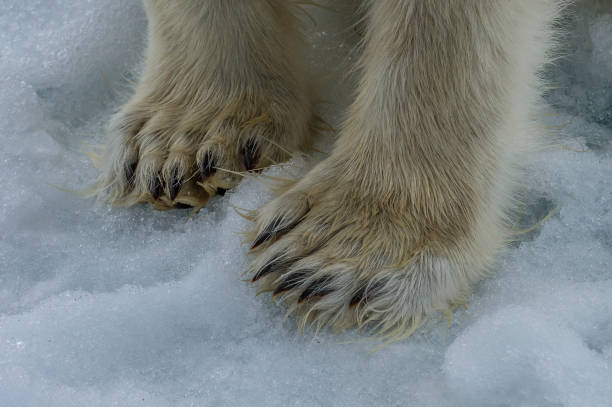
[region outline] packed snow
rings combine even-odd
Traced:
[[[409,339],[370,353],[376,343],[356,331],[297,335],[293,319],[283,320],[284,310],[264,295],[255,296],[255,287],[241,280],[248,258],[239,233],[249,225],[230,207],[257,208],[271,198],[267,188],[251,178],[192,216],[188,210],[157,212],[147,206],[113,209],[64,191],[85,188],[97,174],[83,150],[102,141],[105,123],[127,95],[128,83],[134,80],[145,41],[146,19],[139,0],[3,0],[0,4],[0,172],[3,177],[0,210],[0,406],[301,406],[413,405],[428,406],[611,406],[612,394],[612,14],[589,3],[580,5],[575,15],[565,19],[564,55],[547,72],[549,83],[547,124],[556,141],[535,154],[524,179],[525,206],[517,231],[547,220],[525,234],[503,254],[489,277],[475,287],[465,309],[457,309],[448,328],[444,318],[433,319]],[[350,80],[337,81],[353,58],[356,38],[350,19],[332,10],[309,8],[318,22],[307,26],[312,69],[328,75],[327,102],[318,109],[334,125],[350,97]]]

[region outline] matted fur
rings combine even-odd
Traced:
[[[289,312],[297,315],[301,329],[309,323],[341,329],[354,326],[371,327],[373,333],[396,339],[409,334],[435,311],[448,312],[469,293],[471,285],[485,274],[508,238],[507,214],[514,204],[513,191],[522,158],[537,139],[538,128],[529,116],[535,111],[541,86],[537,73],[549,58],[554,39],[553,24],[567,0],[369,0],[364,3],[365,26],[362,56],[356,68],[362,77],[332,154],[266,206],[251,214],[255,226],[250,237],[256,255],[248,271],[261,291],[274,291],[288,306]],[[162,209],[177,203],[200,204],[218,188],[231,188],[238,180],[235,173],[250,168],[243,162],[245,145],[256,139],[259,154],[257,167],[284,159],[306,141],[311,114],[307,83],[300,62],[300,36],[291,0],[146,0],[150,29],[147,64],[133,97],[115,119],[97,192],[117,205],[148,201]],[[215,156],[217,172],[198,184],[199,169],[207,156]],[[177,176],[182,180],[181,191],[172,201],[170,185]],[[158,198],[152,193],[161,179],[164,190]]]

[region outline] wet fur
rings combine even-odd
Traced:
[[[537,73],[549,58],[554,41],[553,23],[567,2],[558,0],[396,0],[369,0],[364,5],[366,24],[363,54],[357,67],[361,78],[332,154],[277,198],[251,215],[255,225],[251,238],[255,255],[249,273],[262,291],[271,290],[297,315],[301,328],[308,323],[340,329],[355,326],[372,327],[372,332],[395,339],[410,333],[435,311],[448,311],[465,298],[474,282],[484,275],[509,236],[507,216],[514,203],[513,193],[522,157],[537,140],[537,127],[531,117],[536,109],[541,85]],[[130,204],[149,199],[150,179],[160,172],[167,185],[175,167],[186,177],[201,158],[204,150],[213,151],[230,170],[244,170],[236,156],[245,139],[265,132],[244,123],[263,116],[269,144],[260,144],[270,160],[260,160],[260,165],[285,158],[284,152],[295,152],[306,139],[310,104],[297,50],[300,41],[290,2],[278,0],[147,1],[151,30],[147,67],[132,101],[119,113],[100,186],[114,203]],[[235,185],[236,179],[221,170],[207,184],[224,188]],[[138,154],[134,186],[125,180],[123,173]],[[186,138],[194,128],[201,136]]]

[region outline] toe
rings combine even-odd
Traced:
[[[252,282],[256,282],[263,277],[275,272],[285,272],[295,261],[295,259],[288,255],[287,251],[282,251],[274,255],[269,259],[263,263],[263,264],[255,273],[252,279]]]
[[[179,168],[175,167],[171,171],[169,179],[168,190],[170,201],[174,201],[180,190],[182,185],[182,174]]]
[[[251,246],[251,251],[265,244],[275,241],[296,228],[301,222],[305,215],[309,212],[310,208],[309,200],[306,195],[299,192],[288,192],[263,207],[259,210],[256,222],[257,225],[255,237]]]
[[[152,199],[154,200],[158,198],[163,190],[162,185],[162,181],[159,175],[163,164],[163,157],[154,153],[144,155],[141,155],[135,173],[133,198],[139,201],[146,201]]]
[[[124,173],[126,183],[132,187],[133,187],[135,178],[135,173],[137,166],[137,161],[133,161],[128,163],[124,166]]]
[[[292,220],[287,220],[282,216],[278,216],[273,219],[264,229],[257,237],[251,246],[251,249],[254,249],[264,243],[278,238],[290,231],[299,223],[300,219]]]
[[[198,165],[200,172],[201,181],[204,181],[211,176],[216,172],[216,161],[214,156],[211,151],[206,151],[201,158]]]
[[[385,285],[385,281],[381,280],[376,281],[366,281],[362,282],[358,289],[353,293],[349,302],[349,307],[353,308],[358,306],[362,304],[367,304],[367,302],[375,298],[378,292],[382,290]]]
[[[149,191],[153,199],[156,200],[159,198],[163,190],[162,180],[160,174],[157,174],[156,176],[151,179],[151,182],[149,186]]]
[[[321,297],[331,293],[333,291],[331,288],[333,280],[331,276],[324,277],[318,278],[313,281],[303,290],[298,299],[298,303],[301,303],[306,300],[316,297]]]
[[[276,287],[273,292],[273,296],[277,295],[290,290],[299,286],[303,284],[310,274],[308,270],[300,270],[285,274],[283,277]]]
[[[213,195],[217,193],[218,189],[227,190],[232,188],[239,183],[241,179],[240,172],[243,171],[237,157],[236,151],[236,146],[231,144],[228,140],[218,139],[206,140],[199,148],[195,156],[196,177],[202,186],[209,194]]]

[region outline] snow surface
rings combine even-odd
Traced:
[[[355,332],[297,336],[292,320],[283,321],[283,310],[240,278],[248,257],[237,233],[247,225],[229,206],[256,208],[270,198],[264,187],[251,179],[188,219],[188,211],[155,212],[148,207],[113,209],[87,201],[54,187],[82,188],[93,179],[97,171],[80,151],[85,143],[99,142],[108,117],[122,99],[120,91],[131,78],[143,47],[146,19],[138,0],[3,0],[0,4],[0,170],[4,192],[0,199],[0,406],[189,406],[298,405],[547,406],[611,406],[612,402],[612,16],[585,4],[574,17],[567,18],[566,58],[549,69],[548,76],[556,88],[546,96],[552,107],[549,123],[558,139],[554,146],[536,154],[525,180],[526,208],[517,229],[529,227],[560,205],[560,209],[541,227],[524,235],[502,256],[492,275],[477,286],[465,309],[456,310],[449,330],[443,320],[433,320],[409,340],[369,353],[374,344]],[[355,34],[340,14],[313,10],[319,23],[309,28],[312,68],[321,71],[351,60]],[[333,123],[350,96],[349,85],[332,79],[327,89],[333,103],[321,111]]]

